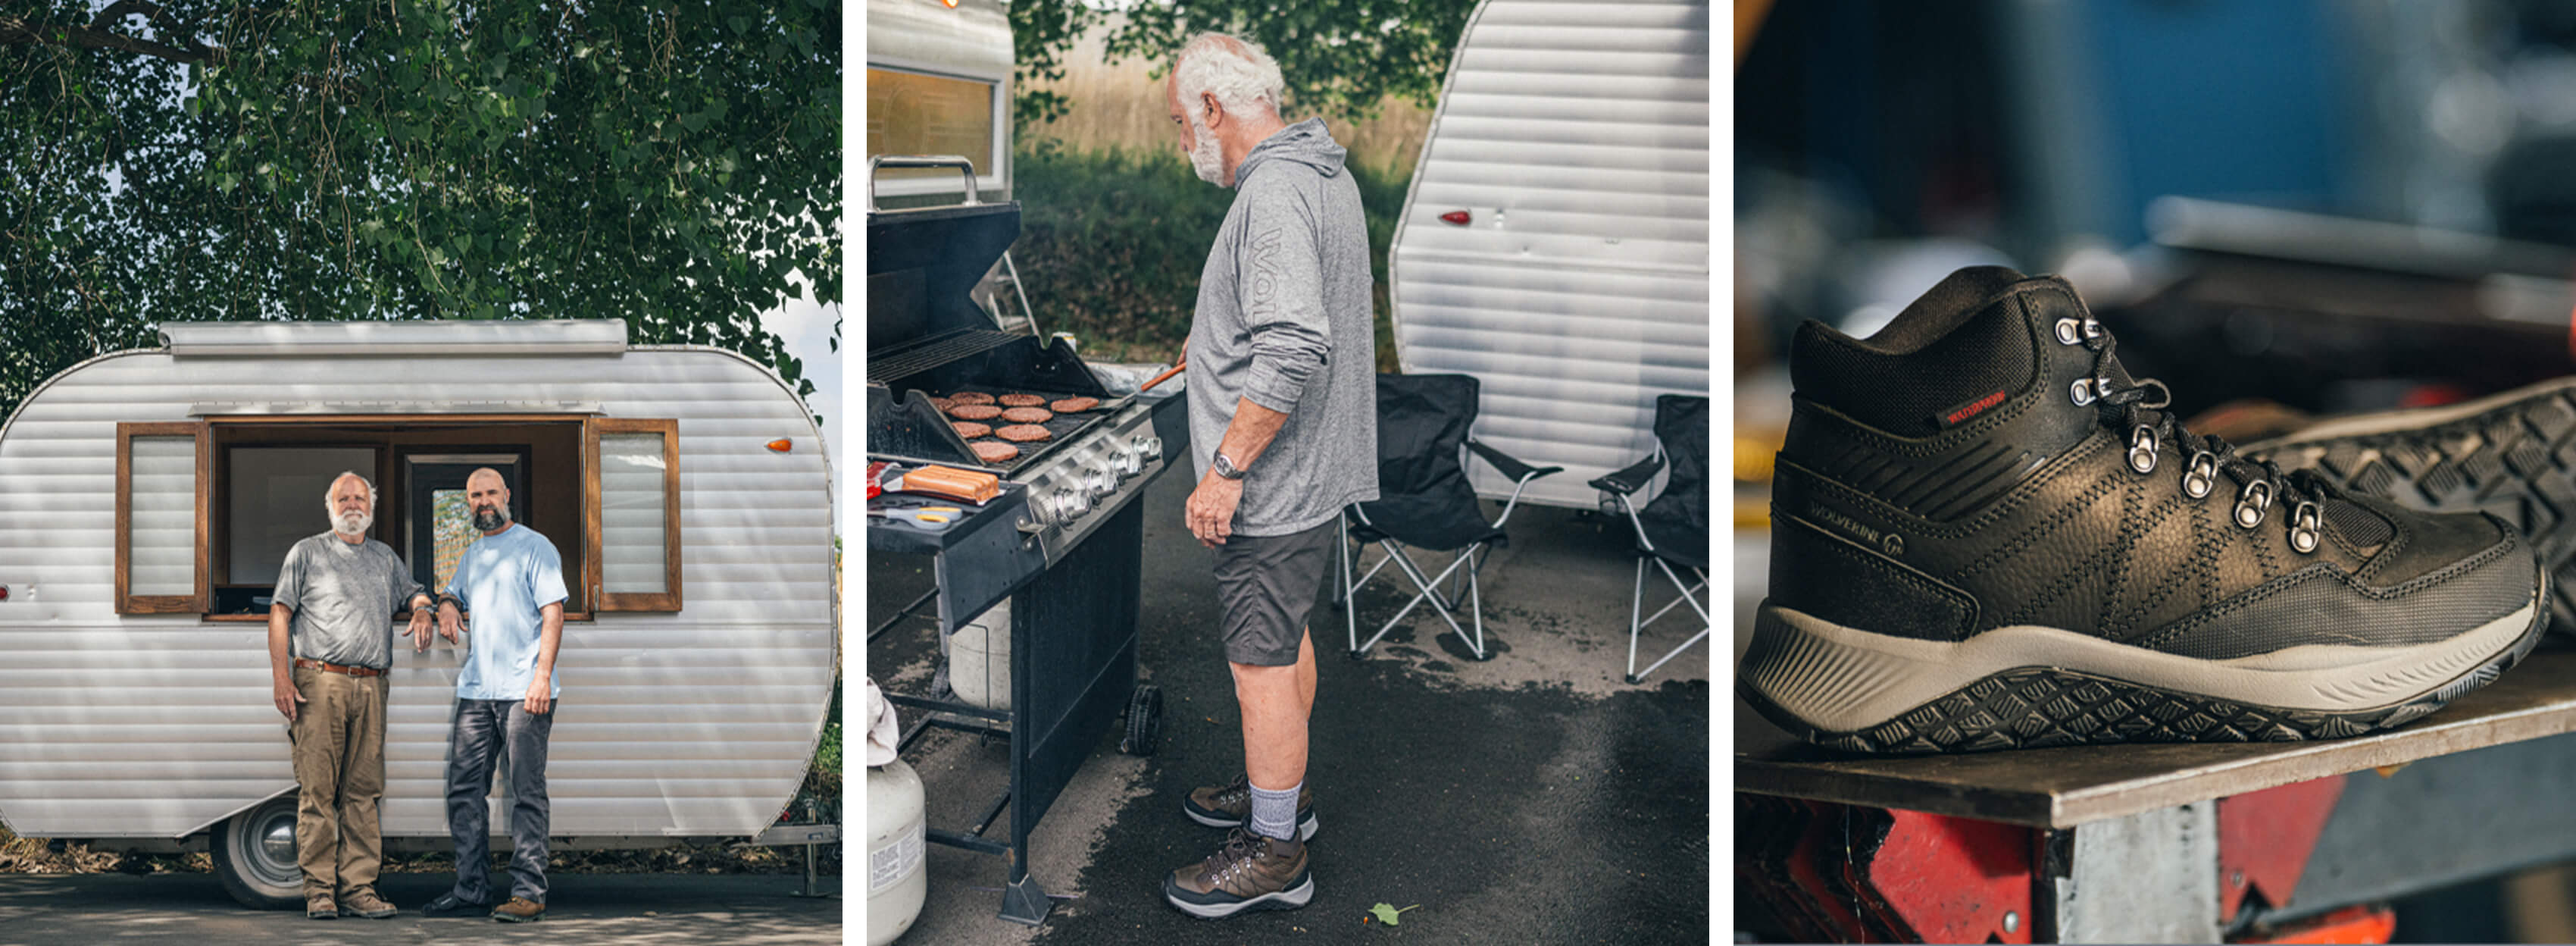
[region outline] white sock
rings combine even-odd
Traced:
[[[1296,804],[1303,782],[1284,790],[1274,791],[1261,788],[1256,785],[1251,786],[1251,807],[1248,827],[1253,833],[1282,840],[1294,840],[1296,833]]]

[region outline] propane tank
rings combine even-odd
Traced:
[[[867,769],[869,839],[867,860],[869,883],[866,909],[869,946],[885,946],[900,937],[915,921],[926,900],[927,876],[924,867],[924,787],[914,771],[899,758]]]
[[[960,701],[988,710],[1009,711],[1011,704],[1011,601],[1006,598],[960,628],[949,639],[949,684]]]

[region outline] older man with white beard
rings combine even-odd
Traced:
[[[1240,710],[1246,769],[1230,783],[1201,787],[1184,799],[1184,812],[1200,824],[1233,829],[1215,853],[1163,878],[1167,902],[1202,919],[1305,906],[1316,892],[1307,840],[1319,829],[1312,792],[1307,791],[1308,723],[1317,693],[1317,670],[1306,620],[1333,558],[1337,519],[1345,505],[1378,499],[1371,260],[1358,190],[1344,165],[1345,154],[1319,118],[1287,124],[1278,112],[1285,86],[1277,63],[1254,45],[1230,36],[1202,33],[1177,53],[1165,90],[1179,145],[1202,180],[1237,191],[1204,266],[1188,344],[1190,431],[1202,477],[1185,505],[1186,526],[1214,553],[1221,635]]]
[[[367,538],[377,491],[364,477],[348,471],[335,478],[325,495],[330,531],[301,540],[288,552],[273,594],[269,625],[274,705],[288,721],[299,799],[296,839],[308,918],[351,916],[385,919],[397,913],[374,889],[381,863],[379,808],[384,784],[384,740],[393,614],[407,603],[416,651],[428,645],[432,601],[387,544]]]

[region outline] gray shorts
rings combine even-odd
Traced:
[[[1297,661],[1305,623],[1333,561],[1336,521],[1328,521],[1304,532],[1275,536],[1232,536],[1216,549],[1214,574],[1217,581],[1225,652],[1229,662],[1265,666],[1291,665]]]

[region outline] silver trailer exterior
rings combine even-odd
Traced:
[[[102,355],[50,379],[0,429],[0,686],[0,818],[17,834],[153,849],[232,824],[234,846],[275,840],[280,810],[291,829],[293,781],[284,721],[271,705],[265,622],[196,612],[130,614],[146,593],[207,586],[203,506],[212,436],[121,439],[120,434],[222,423],[231,432],[366,416],[384,431],[468,425],[483,417],[532,418],[557,433],[668,419],[676,433],[635,435],[581,460],[596,493],[602,587],[576,588],[571,604],[593,612],[566,622],[556,676],[562,689],[548,767],[554,835],[599,846],[647,845],[682,836],[752,836],[774,822],[801,782],[830,704],[837,645],[829,462],[809,410],[771,371],[731,351],[691,346],[628,346],[621,321],[491,323],[257,323],[166,326],[164,348]],[[459,646],[437,639],[424,655],[397,641],[390,677],[382,830],[388,839],[446,837],[442,776]],[[654,610],[615,611],[609,603],[649,599],[620,593],[678,578]],[[277,507],[307,514],[304,536],[328,529],[311,497]],[[571,561],[586,536],[574,528],[549,537]],[[129,490],[126,529],[120,534],[120,490]],[[680,555],[675,570],[663,560],[675,535]],[[662,492],[676,464],[676,503]],[[509,822],[496,799],[495,833]]]
[[[1710,383],[1709,146],[1710,5],[1704,0],[1611,3],[1556,0],[1487,0],[1476,8],[1457,48],[1390,251],[1394,332],[1400,365],[1407,373],[1462,373],[1479,377],[1483,395],[1476,437],[1534,465],[1563,465],[1568,472],[1531,483],[1523,501],[1589,508],[1599,499],[1586,482],[1652,453],[1653,401],[1661,393],[1705,393]],[[1513,483],[1480,464],[1470,464],[1471,481],[1485,496],[1507,496]],[[1442,218],[1463,210],[1464,225]]]

